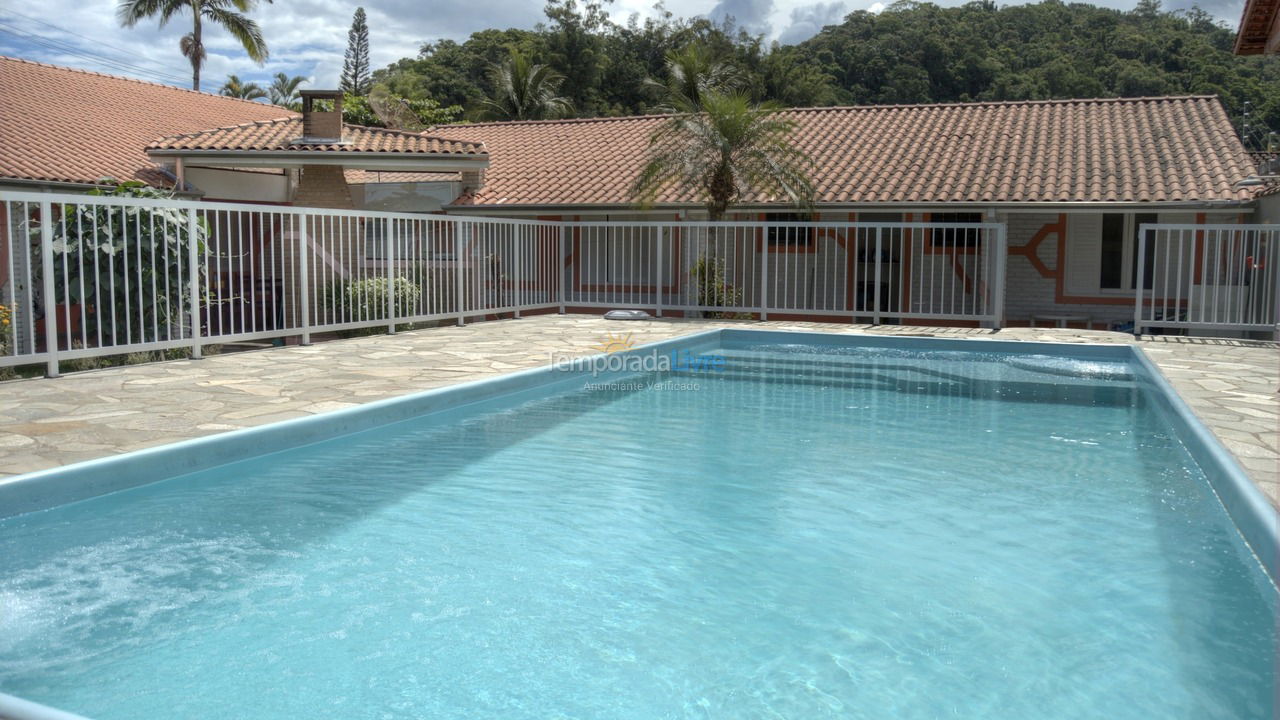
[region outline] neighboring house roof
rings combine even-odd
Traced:
[[[792,140],[814,159],[812,178],[820,205],[850,204],[1241,201],[1250,196],[1232,185],[1254,172],[1251,162],[1220,102],[1215,97],[1177,97],[791,109],[782,113],[797,124]],[[457,199],[454,206],[626,206],[632,203],[630,188],[646,160],[649,135],[664,121],[663,115],[609,119],[510,122],[436,127],[433,134],[485,144],[492,156],[484,186]],[[658,199],[660,205],[702,204],[693,193],[673,187]],[[750,197],[744,205],[776,202],[773,198]]]
[[[194,151],[231,151],[261,153],[317,154],[342,153],[387,153],[408,155],[441,154],[482,156],[486,154],[483,143],[462,140],[444,139],[427,135],[386,129],[343,124],[342,143],[303,142],[303,122],[297,116],[243,124],[163,137],[152,142],[147,147],[149,154],[156,155]]]
[[[1233,50],[1238,55],[1272,54],[1276,52],[1280,43],[1280,0],[1246,0]]]
[[[94,183],[105,175],[121,180],[139,180],[158,185],[170,185],[172,181],[149,160],[145,151],[148,142],[159,136],[209,127],[279,117],[290,112],[284,108],[126,78],[0,56],[0,179],[69,183]]]

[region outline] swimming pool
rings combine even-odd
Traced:
[[[0,484],[0,509],[31,511],[0,521],[0,690],[101,720],[143,717],[787,717],[1184,718],[1269,717],[1273,710],[1276,591],[1223,507],[1249,503],[1224,482],[1214,449],[1189,431],[1159,379],[1129,348],[717,331],[632,351],[675,359],[671,372],[541,370]]]

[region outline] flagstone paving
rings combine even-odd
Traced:
[[[12,475],[201,436],[335,410],[370,401],[547,364],[553,355],[593,354],[607,333],[630,333],[638,344],[717,327],[742,326],[841,333],[929,335],[983,339],[1100,343],[1133,343],[1133,337],[1122,333],[1042,328],[1017,328],[1001,330],[883,326],[772,321],[762,322],[662,319],[645,322],[609,322],[597,316],[545,315],[505,320],[295,346],[85,372],[52,379],[27,379],[0,383],[0,476]],[[1277,343],[1153,336],[1137,341],[1202,420],[1210,427],[1274,504],[1280,507],[1280,357]]]

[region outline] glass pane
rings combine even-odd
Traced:
[[[1100,261],[1100,288],[1109,289],[1120,289],[1123,270],[1124,248],[1124,214],[1104,214],[1103,220]]]
[[[1138,262],[1137,254],[1139,249],[1139,235],[1141,224],[1158,222],[1158,216],[1153,213],[1142,213],[1134,215],[1134,236],[1131,253],[1133,258],[1130,282],[1130,287],[1136,287]],[[1153,288],[1154,263],[1155,249],[1149,246],[1144,261],[1144,279],[1143,284],[1145,290]]]

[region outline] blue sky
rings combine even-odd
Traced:
[[[120,28],[115,19],[116,0],[46,0],[36,3],[7,1],[0,5],[0,54],[130,76],[184,86],[190,83],[190,67],[178,51],[179,38],[190,29],[190,16],[180,16],[164,28],[147,21],[131,29]],[[268,63],[261,68],[248,60],[231,37],[216,29],[205,33],[208,56],[202,89],[216,91],[229,72],[261,82],[277,72],[308,77],[310,87],[336,87],[355,3],[344,0],[278,0],[251,13],[262,27],[272,53]],[[372,63],[378,68],[402,57],[415,55],[421,43],[439,38],[465,39],[471,32],[493,26],[530,28],[544,19],[541,0],[474,0],[443,2],[429,0],[367,0],[363,3],[369,18]],[[691,0],[668,4],[677,15],[734,16],[740,25],[778,41],[797,42],[815,34],[823,25],[837,23],[849,12],[861,9],[879,10],[881,3],[868,0]],[[1198,4],[1234,28],[1244,0],[1202,0]],[[631,14],[653,15],[652,0],[615,0],[608,9],[616,22],[624,22]],[[1137,0],[1100,0],[1098,4],[1129,10]],[[1169,8],[1190,7],[1192,0],[1165,2]],[[943,0],[942,5],[961,4],[953,0]]]

